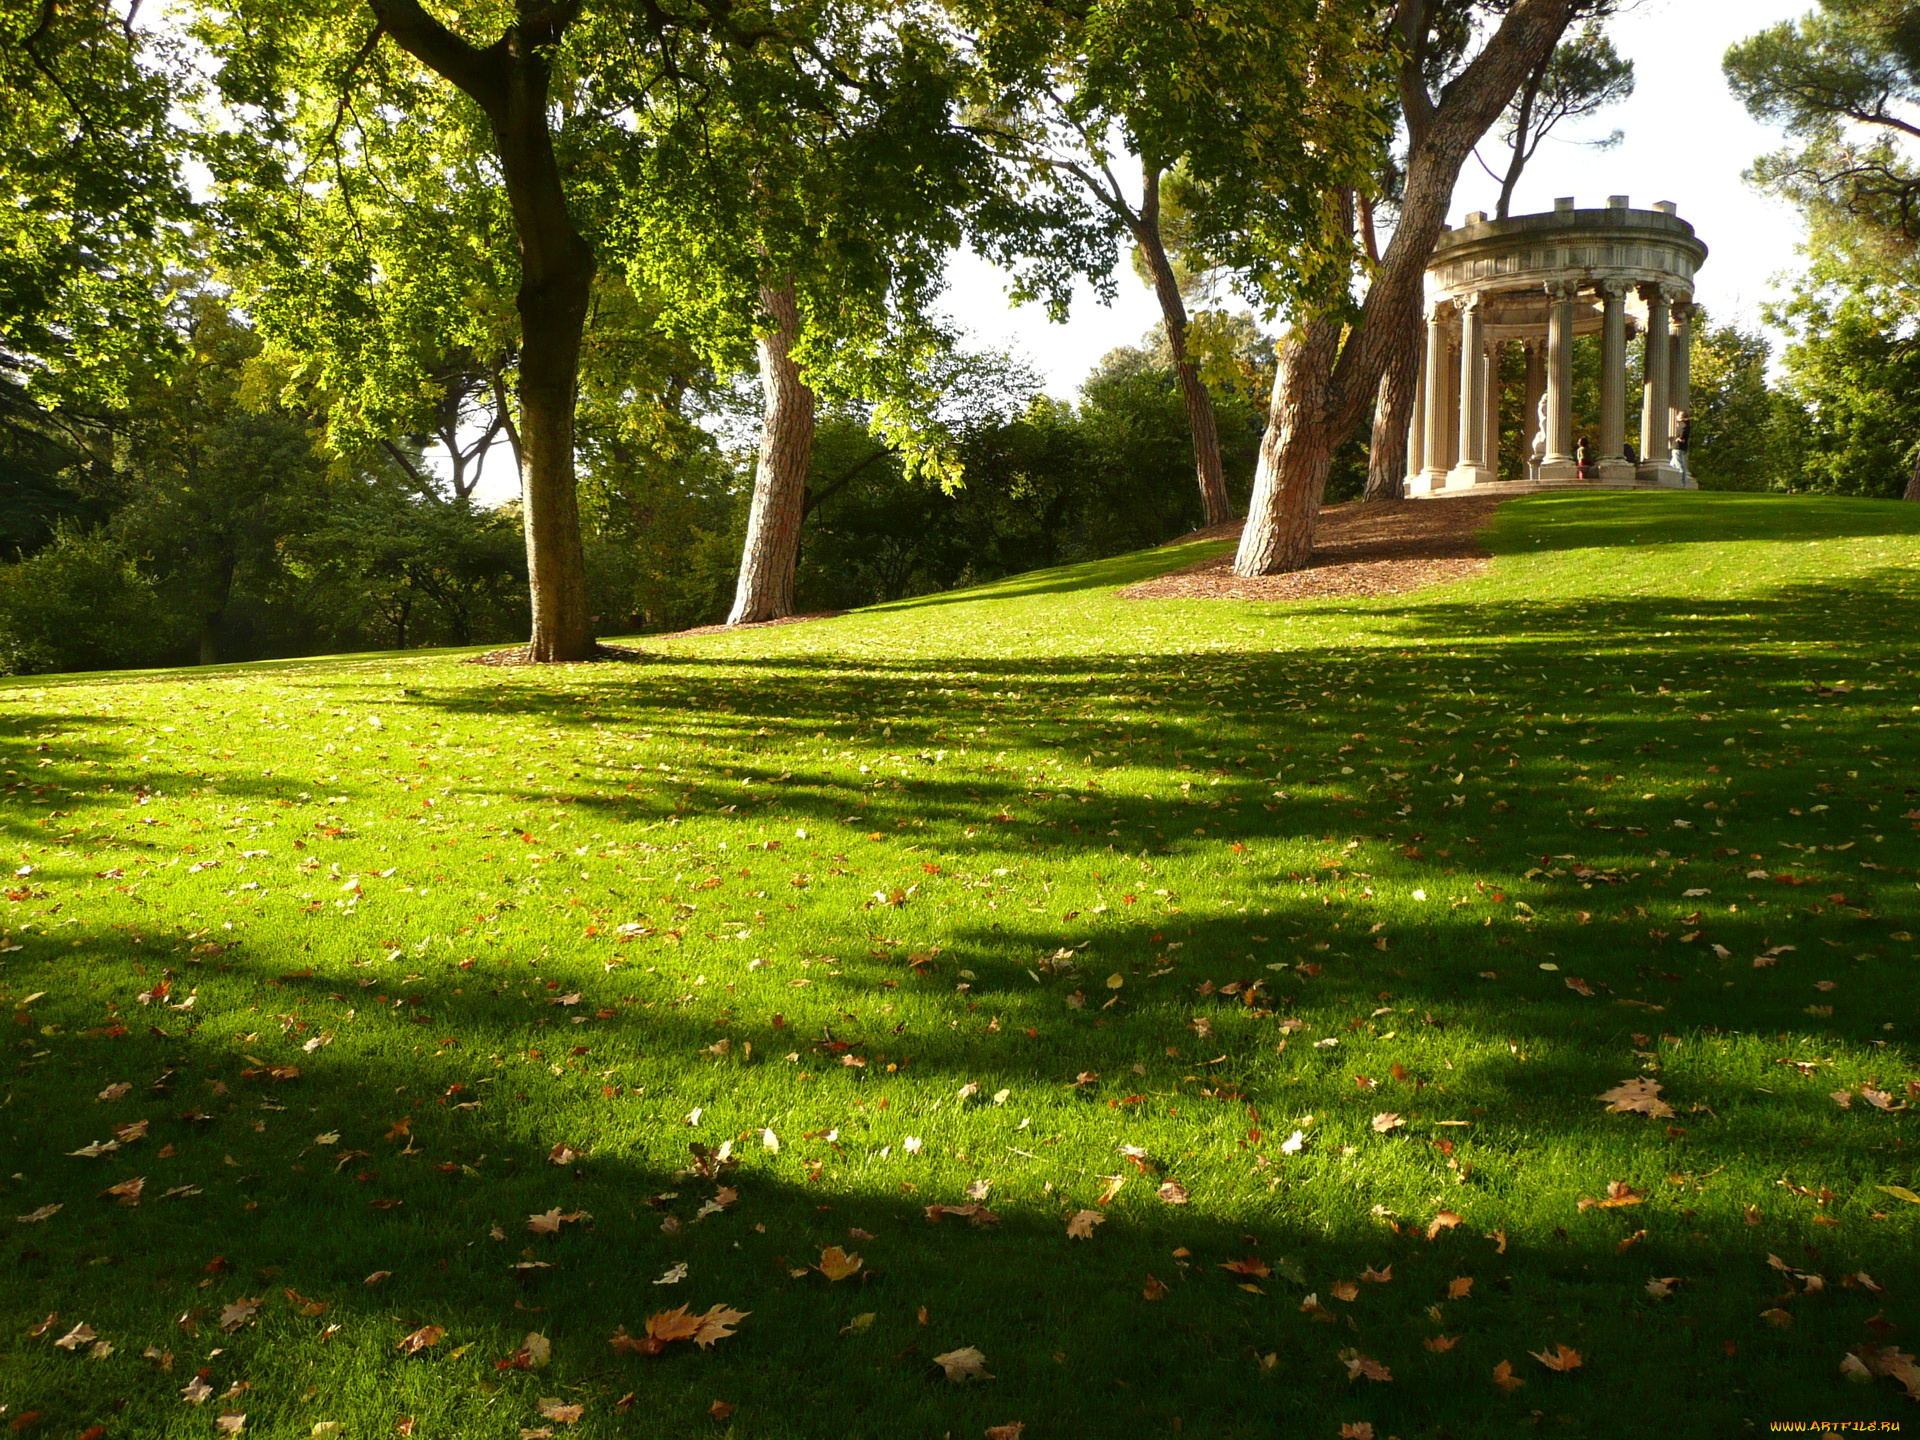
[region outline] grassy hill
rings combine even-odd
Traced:
[[[203,1436],[243,1413],[245,1435],[791,1437],[1164,1436],[1740,1435],[1771,1420],[1899,1418],[1899,1380],[1847,1381],[1843,1358],[1910,1342],[1920,1278],[1916,1025],[1920,1025],[1920,506],[1733,495],[1538,497],[1501,508],[1484,578],[1393,598],[1277,605],[1120,600],[1113,589],[1199,558],[1178,547],[789,627],[643,642],[649,661],[533,671],[406,655],[10,683],[0,690],[9,872],[0,1001],[15,1020],[0,1095],[0,1421],[47,1436]],[[680,1306],[746,1311],[731,1335],[614,1346]],[[1612,1113],[1600,1096],[1631,1080],[1656,1113]]]

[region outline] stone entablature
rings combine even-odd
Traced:
[[[1531,286],[1542,292],[1551,281],[1596,282],[1604,277],[1665,284],[1691,294],[1695,276],[1709,253],[1690,224],[1678,218],[1673,206],[1637,211],[1622,205],[1580,210],[1570,204],[1551,213],[1492,221],[1476,214],[1462,228],[1443,232],[1429,266],[1428,298],[1438,300],[1498,288],[1503,290]]]
[[[1443,233],[1427,272],[1425,335],[1409,448],[1408,494],[1456,492],[1495,481],[1500,471],[1499,364],[1506,344],[1519,341],[1528,352],[1525,441],[1529,478],[1552,484],[1619,486],[1686,486],[1692,483],[1671,445],[1689,400],[1693,280],[1709,251],[1669,201],[1638,211],[1617,195],[1602,209],[1579,210],[1571,198],[1558,200],[1553,212],[1494,221],[1472,213],[1462,228]],[[1601,415],[1597,437],[1574,437],[1571,403],[1573,340],[1588,333],[1602,336]],[[1634,334],[1649,337],[1641,410],[1642,455],[1628,459],[1626,345]]]

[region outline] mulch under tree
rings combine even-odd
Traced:
[[[1450,498],[1342,504],[1322,508],[1311,565],[1303,571],[1248,579],[1233,575],[1231,551],[1117,592],[1130,599],[1231,599],[1265,601],[1394,595],[1470,577],[1484,571],[1492,557],[1480,539],[1496,505],[1510,496],[1477,494]],[[1236,522],[1196,533],[1175,544],[1200,539],[1237,539],[1242,525]]]

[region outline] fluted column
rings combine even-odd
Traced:
[[[1628,282],[1612,279],[1601,281],[1598,288],[1603,301],[1602,349],[1600,377],[1600,438],[1598,460],[1599,479],[1609,483],[1631,482],[1635,473],[1625,457],[1627,374],[1626,328],[1625,302]]]
[[[1685,299],[1673,305],[1671,312],[1672,334],[1671,348],[1672,352],[1669,391],[1670,436],[1678,433],[1682,416],[1690,413],[1690,395],[1692,323],[1697,307]],[[1677,469],[1681,467],[1681,457],[1676,453],[1672,457]],[[1692,483],[1688,473],[1686,483]],[[1690,455],[1687,459],[1690,468]]]
[[[1577,466],[1573,452],[1572,391],[1572,350],[1574,338],[1574,301],[1578,286],[1572,282],[1551,282],[1546,288],[1550,297],[1547,369],[1546,448],[1540,468],[1541,479],[1570,480],[1577,477]]]
[[[1641,294],[1648,307],[1645,371],[1641,428],[1641,479],[1657,483],[1663,481],[1670,466],[1669,393],[1672,363],[1672,345],[1668,296],[1660,284],[1646,284],[1641,287]]]
[[[1505,341],[1490,338],[1486,348],[1484,393],[1483,457],[1490,479],[1499,479],[1501,464],[1501,367]]]
[[[1423,450],[1423,471],[1427,490],[1444,487],[1447,468],[1445,462],[1446,430],[1450,420],[1447,411],[1447,364],[1450,352],[1450,338],[1446,308],[1436,305],[1429,310],[1424,368],[1425,424]]]
[[[1424,487],[1418,484],[1424,477],[1428,375],[1424,347],[1418,359],[1416,384],[1407,440],[1406,494],[1419,493]],[[1422,331],[1421,341],[1416,343],[1423,343],[1425,337]]]
[[[1484,483],[1491,478],[1485,462],[1486,358],[1485,313],[1480,296],[1474,295],[1457,302],[1461,317],[1461,336],[1458,423],[1459,446],[1457,461],[1447,480],[1450,487],[1468,487]]]

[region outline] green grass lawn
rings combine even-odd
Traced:
[[[1739,1436],[1778,1420],[1912,1419],[1898,1379],[1844,1376],[1848,1352],[1913,1347],[1920,1254],[1914,1127],[1920,907],[1920,506],[1693,494],[1541,497],[1501,508],[1485,577],[1397,598],[1276,605],[1118,600],[1115,587],[1198,558],[1173,548],[784,628],[642,643],[651,662],[531,671],[398,656],[7,683],[0,691],[8,873],[0,1010],[12,1020],[0,1094],[0,1423],[46,1437],[221,1435],[387,1437],[965,1437],[1021,1422],[1026,1436]],[[679,1306],[747,1312],[720,1338],[615,1346]],[[1599,1096],[1632,1079],[1656,1082],[1670,1116],[1610,1112]],[[934,1360],[972,1347],[991,1377],[951,1382]]]

